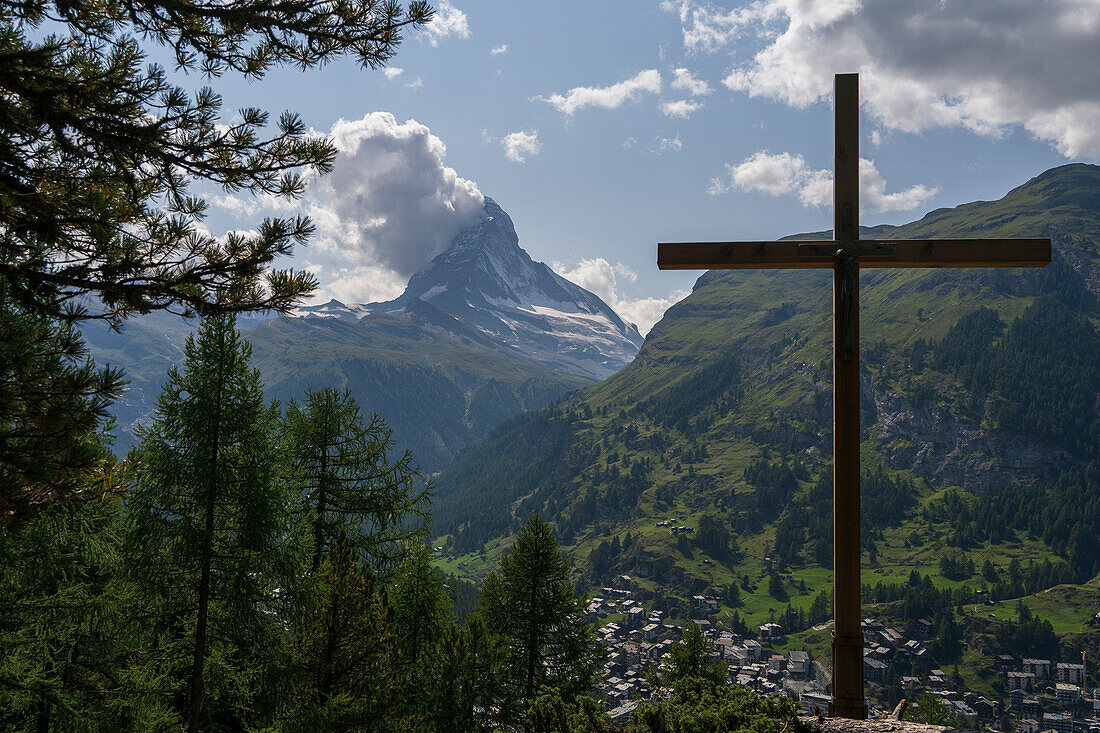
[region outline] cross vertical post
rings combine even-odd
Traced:
[[[834,571],[833,694],[829,714],[836,717],[866,719],[863,680],[863,643],[861,620],[859,358],[859,264],[855,257],[859,254],[858,205],[858,75],[842,74],[835,77],[834,233],[833,238],[837,245],[833,290],[834,332],[833,366],[834,374]]]

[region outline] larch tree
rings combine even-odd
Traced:
[[[431,690],[429,709],[431,714],[431,720],[439,731],[466,731],[473,733],[497,729],[497,717],[493,711],[502,706],[506,692],[503,681],[504,673],[505,649],[499,637],[490,632],[482,616],[475,612],[469,616],[462,627],[449,626],[445,629],[434,657],[431,675],[435,682]]]
[[[135,728],[157,728],[165,723],[165,708],[155,700],[137,695],[128,678],[136,653],[137,636],[128,623],[133,602],[132,590],[120,573],[121,504],[114,497],[104,496],[80,504],[57,505],[43,512],[37,520],[14,529],[0,544],[0,689],[0,730],[127,730],[126,720]]]
[[[492,631],[501,637],[508,651],[506,682],[518,707],[511,710],[513,721],[520,722],[543,685],[557,688],[567,700],[592,688],[599,668],[600,655],[593,627],[584,619],[579,598],[570,579],[570,568],[563,556],[548,524],[536,514],[528,520],[519,532],[512,547],[501,557],[498,570],[487,576],[482,589],[481,612]]]
[[[338,543],[325,554],[314,596],[309,599],[305,622],[294,643],[296,663],[295,682],[282,715],[286,729],[308,731],[338,731],[381,730],[400,725],[402,696],[400,661],[392,621],[379,596],[370,570],[355,560],[345,543]]]
[[[250,347],[235,330],[232,315],[205,319],[198,333],[187,340],[183,366],[172,369],[158,401],[153,423],[137,432],[141,442],[133,454],[135,469],[129,508],[130,524],[126,551],[143,592],[155,645],[162,649],[164,671],[188,731],[238,727],[255,714],[268,660],[281,648],[282,627],[273,614],[280,588],[297,559],[289,549],[288,491],[279,478],[276,443],[277,409],[265,402],[258,371],[249,366]]]
[[[725,684],[727,668],[715,652],[715,646],[707,640],[698,624],[689,622],[685,627],[681,639],[670,646],[670,658],[666,668],[659,671],[656,678],[650,682],[654,688],[671,688],[677,680],[688,678],[694,678],[707,680],[716,684]]]
[[[340,541],[359,559],[384,576],[401,557],[407,542],[415,538],[422,541],[430,511],[430,490],[407,452],[392,463],[389,457],[394,445],[392,433],[382,418],[373,414],[365,421],[351,393],[330,387],[308,392],[304,405],[291,400],[286,409],[283,423],[286,448],[301,495],[295,513],[310,537],[309,574],[316,574],[329,547]]]
[[[397,637],[396,642],[401,653],[408,705],[413,709],[422,709],[429,698],[434,681],[431,674],[435,654],[446,628],[453,623],[452,605],[444,587],[442,571],[433,565],[430,548],[422,543],[413,543],[408,548],[404,559],[387,586],[385,596],[392,613]]]

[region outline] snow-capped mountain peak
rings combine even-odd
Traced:
[[[561,371],[597,379],[605,378],[632,361],[643,340],[636,327],[626,323],[597,296],[553,272],[546,264],[535,261],[522,249],[511,218],[494,200],[486,198],[482,220],[458,234],[447,249],[411,277],[404,294],[391,301],[350,307],[336,301],[299,310],[302,316],[360,318],[370,313],[412,317],[412,310],[424,318],[425,309],[445,313],[523,359]],[[438,328],[441,319],[432,319]]]

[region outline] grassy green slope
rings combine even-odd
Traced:
[[[435,527],[449,543],[447,567],[475,578],[491,565],[513,531],[530,513],[541,512],[552,521],[582,575],[595,584],[626,571],[657,593],[684,595],[750,578],[738,611],[756,623],[792,604],[806,609],[817,592],[829,589],[829,573],[815,560],[814,541],[830,523],[827,508],[815,516],[809,509],[815,483],[829,471],[831,392],[830,274],[821,271],[706,272],[691,295],[666,313],[632,364],[608,380],[570,396],[554,406],[503,424],[485,443],[463,453],[438,480]],[[864,272],[861,283],[864,384],[864,469],[900,481],[912,495],[900,512],[881,497],[882,517],[873,528],[875,556],[865,556],[865,582],[900,582],[915,568],[950,586],[937,564],[943,555],[964,550],[980,565],[986,557],[1001,571],[1016,557],[1025,563],[1056,554],[1039,532],[1015,531],[991,541],[971,538],[961,546],[958,525],[944,515],[945,493],[954,485],[975,502],[984,491],[1018,485],[1044,486],[1063,470],[1079,466],[1090,457],[1059,443],[1064,433],[1032,427],[1033,414],[1000,408],[1039,404],[1047,397],[1043,383],[1016,391],[982,393],[953,369],[935,370],[924,356],[927,344],[941,342],[964,316],[986,306],[1010,327],[1044,297],[1059,316],[1092,330],[1100,318],[1095,296],[1100,290],[1100,167],[1076,165],[1051,170],[999,200],[937,211],[907,226],[870,229],[874,235],[896,237],[1053,236],[1057,262],[1045,270],[885,270]],[[796,556],[780,563],[787,599],[769,596],[766,578],[784,519],[797,503],[813,517]],[[783,493],[765,491],[746,478],[746,469],[758,462],[787,466],[797,485]],[[700,541],[700,519],[715,518],[736,537],[741,555],[722,558]],[[601,543],[630,535],[630,544],[599,569],[592,560]],[[1075,396],[1094,401],[1100,386],[1088,375]],[[668,519],[695,532],[676,535],[660,524]],[[1094,330],[1086,332],[1085,350],[1099,358]]]

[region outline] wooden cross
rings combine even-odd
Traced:
[[[861,719],[867,717],[863,685],[863,641],[861,625],[859,358],[858,278],[860,268],[1009,267],[1042,267],[1051,261],[1050,239],[984,239],[860,240],[858,221],[858,74],[837,74],[834,85],[834,217],[833,240],[818,241],[673,243],[657,245],[659,269],[833,269],[834,381],[834,580],[833,687],[830,716]]]

